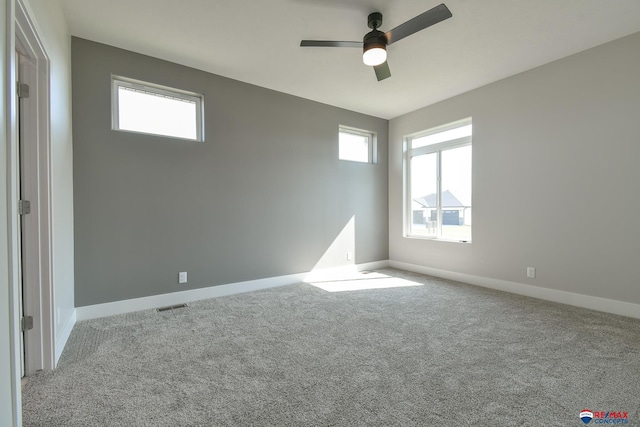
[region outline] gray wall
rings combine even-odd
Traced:
[[[391,120],[389,161],[390,259],[423,266],[640,304],[640,291],[637,266],[640,252],[640,200],[638,196],[640,147],[640,33],[594,48]],[[403,136],[466,117],[473,117],[473,244],[464,244],[404,238],[402,230],[403,218]],[[537,279],[526,279],[526,266],[537,267]]]
[[[76,307],[222,284],[311,271],[355,215],[355,242],[338,239],[343,247],[323,259],[322,267],[345,265],[348,246],[354,251],[356,264],[388,259],[387,121],[298,98],[86,40],[72,38],[73,97]],[[205,94],[205,143],[197,143],[111,130],[110,93],[111,73]],[[338,161],[337,132],[340,124],[378,132],[378,165]],[[177,285],[178,271],[188,271],[189,284]]]

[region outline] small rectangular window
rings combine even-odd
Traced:
[[[112,129],[118,130],[143,133],[197,141],[204,141],[203,122],[203,95],[121,77],[114,77],[112,79]]]
[[[375,163],[375,134],[371,132],[340,126],[339,129],[339,159],[343,160],[367,163]]]
[[[472,128],[471,119],[462,121],[454,123],[426,131],[406,138],[407,146],[405,163],[407,175],[406,184],[406,235],[410,237],[435,238],[446,240],[471,242],[472,141]]]

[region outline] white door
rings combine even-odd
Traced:
[[[43,357],[41,347],[41,305],[40,301],[41,285],[38,245],[38,188],[36,171],[38,167],[36,109],[37,101],[37,68],[35,59],[26,55],[18,48],[16,52],[16,75],[18,79],[17,102],[18,153],[19,205],[20,210],[19,217],[20,234],[19,238],[20,258],[19,281],[21,302],[20,306],[23,329],[21,336],[23,360],[23,375],[30,375],[43,368]]]
[[[24,376],[29,376],[40,370],[49,370],[55,368],[55,334],[53,310],[51,203],[49,81],[49,62],[33,24],[26,11],[22,0],[16,0],[15,5],[16,26],[15,41],[15,77],[20,83],[28,85],[28,97],[25,90],[19,90],[15,104],[16,110],[16,140],[12,152],[13,178],[12,193],[16,199],[29,200],[31,213],[22,215],[15,222],[14,232],[18,235],[16,248],[20,258],[17,275],[16,290],[21,297],[21,306],[15,307],[23,319],[32,319],[33,328],[21,334],[24,359],[22,364]]]

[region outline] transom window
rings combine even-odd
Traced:
[[[339,159],[343,160],[367,163],[376,163],[375,152],[375,134],[372,132],[351,128],[344,126],[339,126]]]
[[[472,126],[470,118],[406,137],[406,201],[406,221],[405,228],[407,237],[433,238],[466,242],[471,242],[472,182]]]
[[[118,130],[143,133],[197,141],[204,141],[203,122],[203,95],[195,93],[126,78],[113,76],[112,81],[112,129]]]

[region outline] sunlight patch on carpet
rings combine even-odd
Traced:
[[[369,273],[363,272],[355,272],[348,274],[343,274],[342,277],[327,277],[325,281],[318,277],[314,277],[315,280],[310,280],[306,282],[311,285],[329,292],[340,292],[404,287],[422,286],[424,284],[396,277],[392,277],[379,273],[373,272]]]

